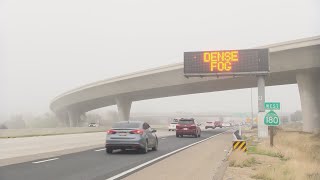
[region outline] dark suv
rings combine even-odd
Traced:
[[[195,137],[200,137],[201,135],[201,130],[199,126],[201,126],[192,118],[188,119],[184,119],[184,117],[182,120],[181,118],[176,126],[176,137],[183,137],[183,135],[191,135]]]

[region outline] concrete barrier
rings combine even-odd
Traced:
[[[111,128],[110,126],[106,127],[105,126],[102,126],[98,127],[75,127],[55,128],[44,128],[24,129],[4,129],[0,130],[0,138],[10,138],[19,137],[38,136],[52,135],[67,134],[85,133],[96,132],[103,132]],[[168,126],[162,125],[153,125],[151,126],[155,129],[162,130],[166,130]]]
[[[106,127],[102,126],[100,127],[83,127],[55,128],[45,128],[25,129],[6,129],[0,130],[0,138],[8,138],[19,137],[38,136],[52,135],[67,134],[85,133],[96,132],[101,132],[105,131],[111,127]]]

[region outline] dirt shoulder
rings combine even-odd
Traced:
[[[223,179],[226,180],[238,180],[253,179],[274,180],[278,179],[285,180],[298,180],[302,179],[319,180],[320,178],[320,135],[316,135],[294,131],[287,131],[279,129],[274,139],[274,147],[269,147],[269,139],[258,140],[256,131],[248,131],[244,133],[244,137],[247,141],[248,153],[232,152],[228,160],[228,166]]]

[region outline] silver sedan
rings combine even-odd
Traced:
[[[113,125],[112,129],[111,129],[107,131],[106,142],[106,152],[110,154],[116,149],[126,150],[127,149],[133,149],[137,150],[142,153],[147,153],[150,147],[153,150],[157,150],[158,146],[158,139],[155,133],[156,131],[157,130],[151,128],[149,124],[141,121],[120,121],[122,122],[118,122]]]

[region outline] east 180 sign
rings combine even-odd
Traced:
[[[234,50],[212,51],[190,52],[184,52],[184,70],[185,76],[200,76],[223,75],[234,75],[257,74],[265,74],[269,72],[269,54],[268,49],[251,49],[249,50]]]

